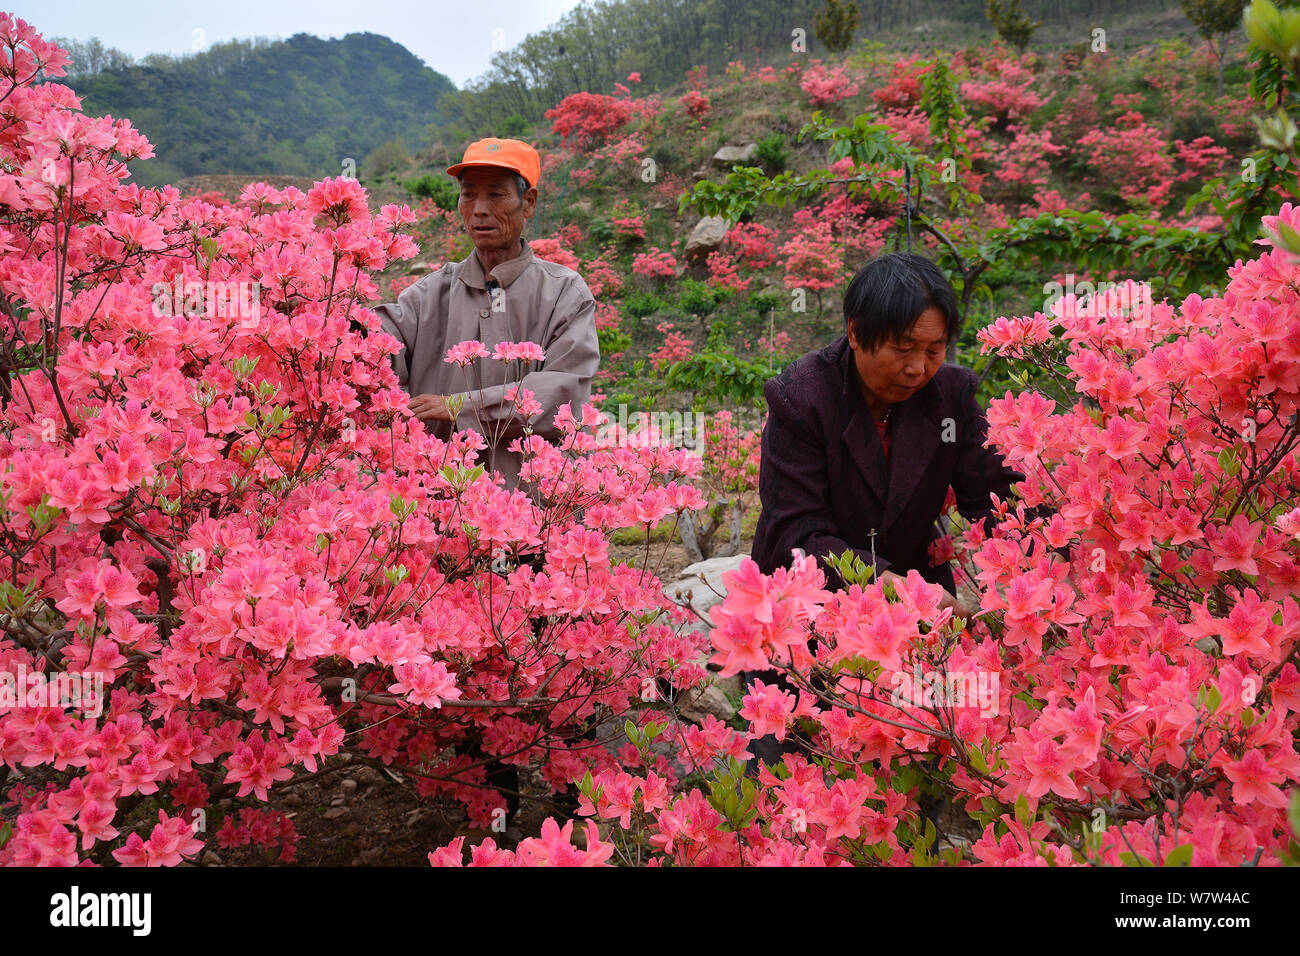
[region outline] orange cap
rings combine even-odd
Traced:
[[[536,150],[525,142],[512,139],[487,138],[472,143],[468,146],[460,163],[448,167],[446,172],[454,177],[467,167],[476,166],[488,166],[509,169],[522,175],[531,187],[536,187],[540,176],[540,159]]]

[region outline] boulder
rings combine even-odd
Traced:
[[[705,216],[697,223],[688,237],[683,254],[686,259],[701,258],[719,247],[724,240],[728,227],[727,221],[721,216]]]
[[[753,165],[758,149],[756,143],[749,143],[742,147],[734,146],[723,146],[712,156],[712,163],[716,166],[722,168],[729,168],[734,165]]]
[[[707,622],[709,609],[723,600],[727,591],[722,583],[722,574],[738,569],[741,563],[748,555],[712,558],[692,564],[685,568],[676,581],[664,587],[664,594],[676,603],[689,606]]]
[[[701,686],[690,688],[682,693],[677,702],[676,712],[683,719],[697,724],[702,723],[708,714],[724,722],[729,720],[735,715],[736,711],[722,688],[715,683],[711,682]]]

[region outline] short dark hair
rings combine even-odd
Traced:
[[[513,178],[516,186],[518,197],[522,201],[529,187],[527,180],[522,174],[515,173]],[[463,183],[463,172],[457,176],[458,183]]]
[[[872,351],[885,342],[901,340],[906,336],[923,313],[931,307],[937,307],[943,314],[948,342],[954,340],[960,332],[956,294],[948,280],[933,262],[919,255],[901,252],[881,255],[865,264],[855,275],[846,289],[843,306],[846,323],[851,321],[859,346]]]

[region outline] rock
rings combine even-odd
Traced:
[[[220,866],[224,864],[218,854],[211,850],[206,850],[201,857],[201,864],[208,866]]]
[[[424,274],[432,271],[432,267],[430,263],[426,262],[415,262],[410,265],[407,274],[412,275]]]
[[[722,574],[738,569],[741,563],[748,555],[712,558],[690,565],[683,570],[680,578],[663,588],[665,596],[679,604],[688,605],[707,620],[709,609],[722,601],[726,593],[722,580]]]
[[[693,172],[692,176],[695,181],[701,181],[708,178],[708,173],[706,169],[698,169]]]
[[[687,240],[683,254],[685,258],[702,258],[719,247],[724,240],[728,227],[727,221],[721,216],[705,216],[696,224]]]
[[[292,792],[284,796],[282,801],[284,806],[289,807],[301,807],[303,804],[303,797],[298,793]]]
[[[343,805],[346,799],[340,795],[332,798],[331,801],[331,806],[336,807]]]
[[[338,806],[328,810],[322,815],[323,819],[330,820],[337,820],[349,814],[350,810],[346,807]]]
[[[590,214],[592,207],[592,201],[588,199],[579,199],[574,202],[573,205],[582,212],[586,214]]]
[[[719,149],[712,158],[712,163],[716,166],[722,168],[729,168],[734,164],[752,165],[759,147],[754,143],[749,143],[742,147],[726,146]]]
[[[340,782],[340,790],[345,794],[353,794],[358,788],[358,784],[355,779],[347,778]]]
[[[710,683],[700,687],[691,688],[681,694],[677,701],[676,709],[679,716],[694,723],[702,723],[705,717],[710,714],[725,722],[735,715],[735,709],[722,689],[715,684]]]

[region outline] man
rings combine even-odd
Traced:
[[[921,256],[899,253],[879,257],[865,265],[850,282],[844,298],[846,334],[824,348],[801,358],[764,385],[769,414],[762,434],[759,485],[762,508],[751,555],[764,574],[790,565],[794,548],[818,559],[832,589],[845,586],[825,559],[850,549],[883,580],[915,570],[926,580],[945,587],[944,605],[968,613],[956,600],[953,573],[947,561],[932,567],[927,546],[937,537],[936,524],[951,486],[959,512],[971,522],[991,516],[990,492],[1005,500],[1023,475],[1007,466],[998,451],[984,447],[989,424],[975,397],[978,380],[972,370],[944,363],[947,344],[960,331],[955,293],[939,269]],[[799,745],[793,741],[782,747],[771,735],[753,743],[756,758],[772,764]],[[746,683],[755,677],[794,690],[776,671],[746,674]]]
[[[384,330],[402,343],[404,349],[391,358],[401,384],[411,394],[411,411],[442,439],[457,429],[473,428],[483,434],[488,444],[486,467],[500,471],[508,488],[517,487],[522,456],[507,449],[510,442],[524,434],[525,423],[508,391],[518,386],[531,391],[544,410],[530,424],[534,433],[555,439],[554,415],[568,401],[577,414],[590,396],[590,384],[599,362],[594,299],[583,279],[570,268],[536,258],[522,235],[537,206],[540,159],[534,148],[518,140],[489,138],[470,144],[461,162],[446,170],[461,184],[458,211],[474,242],[474,251],[463,261],[448,264],[405,289],[394,303],[377,306]],[[445,361],[448,348],[468,339],[482,341],[490,354],[498,343],[531,341],[543,347],[545,358],[520,377],[514,370],[521,362],[477,359],[465,369]]]

